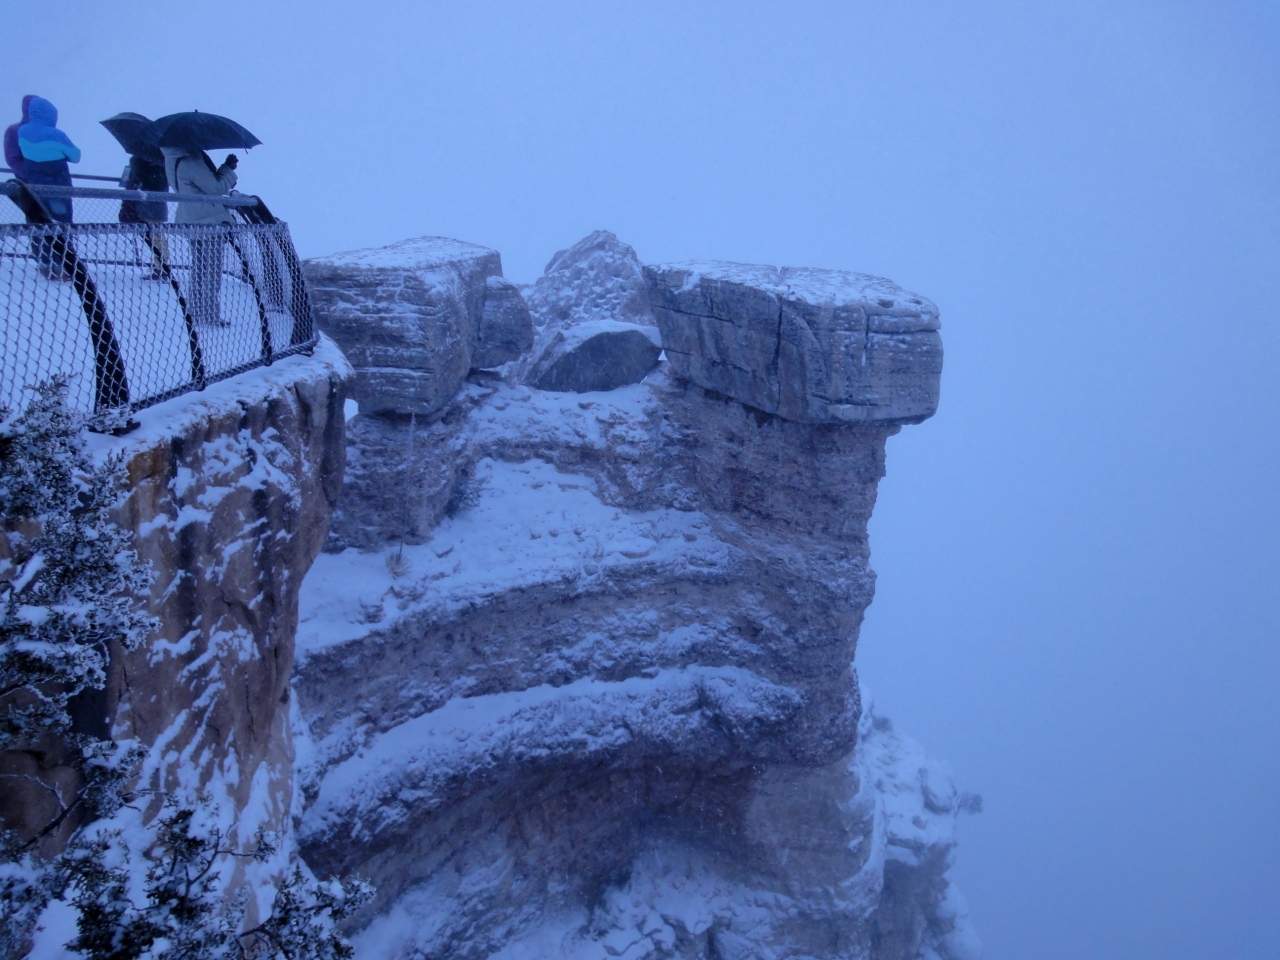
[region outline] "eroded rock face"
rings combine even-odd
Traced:
[[[515,286],[501,281],[501,261],[497,251],[446,238],[423,237],[380,248],[353,251],[309,260],[304,265],[319,327],[335,340],[357,370],[355,397],[363,411],[432,416],[450,400],[471,368],[497,365],[515,358],[533,340],[530,322]]]
[[[642,266],[633,248],[608,231],[597,230],[566,250],[559,251],[548,264],[543,274],[526,293],[535,325],[539,328],[549,325],[573,325],[580,322],[605,319],[645,326],[655,326]]]
[[[657,364],[662,346],[650,308],[642,267],[633,249],[607,231],[596,231],[572,247],[556,254],[539,280],[528,290],[528,299],[538,334],[530,354],[517,373],[524,382],[542,390],[581,392],[609,390],[642,381]]]
[[[298,594],[302,579],[324,543],[329,514],[341,486],[344,443],[343,404],[352,370],[332,342],[323,339],[313,356],[295,356],[138,413],[143,428],[122,438],[93,437],[95,455],[120,454],[127,466],[130,491],[119,512],[121,525],[134,532],[140,556],[157,573],[149,607],[160,623],[157,638],[131,653],[113,656],[107,703],[116,739],[136,738],[148,751],[140,786],[164,793],[209,794],[215,813],[235,842],[249,842],[258,828],[287,832],[294,793],[288,683],[293,664]]]
[[[303,854],[319,874],[356,872],[375,881],[379,899],[359,922],[361,955],[369,958],[596,957],[862,957],[971,959],[964,908],[947,877],[960,803],[945,774],[863,710],[852,662],[862,617],[874,591],[866,533],[889,436],[926,410],[897,397],[863,418],[797,405],[819,379],[846,405],[873,397],[830,386],[868,350],[866,291],[887,294],[888,282],[818,276],[753,267],[751,278],[704,294],[744,340],[690,341],[689,352],[636,383],[601,392],[540,391],[528,381],[551,338],[595,323],[644,330],[561,298],[561,314],[544,317],[535,348],[507,378],[475,371],[449,403],[428,417],[358,417],[350,424],[350,470],[330,541],[304,586],[295,687],[304,733],[298,740]],[[821,347],[786,367],[772,366],[782,312],[802,319]],[[902,352],[901,379],[936,397],[938,352]],[[743,366],[743,382],[702,384],[691,371],[716,373],[725,358]],[[634,290],[627,279],[596,303],[623,304]],[[773,385],[776,413],[744,400]],[[590,262],[615,261],[586,243]],[[583,288],[606,290],[605,270]],[[815,293],[821,279],[843,294]],[[570,276],[581,262],[559,255]],[[809,379],[780,382],[779,370]]]
[[[380,885],[382,913],[363,941],[369,956],[483,956],[529,937],[555,917],[600,951],[617,916],[588,904],[652,898],[657,917],[677,893],[681,867],[653,874],[657,863],[694,864],[704,890],[700,916],[653,938],[653,956],[714,956],[736,937],[755,943],[768,932],[766,957],[804,948],[812,956],[915,956],[871,951],[873,914],[885,887],[885,852],[875,842],[874,790],[857,773],[857,681],[850,667],[857,630],[875,582],[867,564],[866,526],[890,428],[793,424],[660,375],[644,384],[593,395],[545,394],[495,381],[471,383],[446,419],[420,430],[421,451],[439,451],[433,484],[454,491],[425,544],[322,556],[308,582],[296,690],[310,730],[300,840],[313,869],[362,872]],[[910,900],[910,917],[921,918],[947,893],[948,839],[930,861],[927,902]],[[747,924],[732,919],[742,900],[772,904]],[[818,943],[845,944],[846,953],[816,950]]]
[[[485,299],[471,360],[472,368],[494,368],[517,359],[533,345],[534,333],[531,315],[517,285],[498,276],[489,276],[486,281]]]
[[[676,374],[763,411],[806,423],[857,422],[915,423],[936,412],[942,360],[937,308],[929,301],[880,278],[842,271],[761,266],[708,261],[645,267],[650,295],[666,352]]]

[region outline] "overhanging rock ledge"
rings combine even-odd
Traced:
[[[930,301],[881,278],[845,271],[741,264],[716,261],[693,261],[644,267],[650,295],[665,350],[674,372],[705,388],[729,396],[759,410],[802,423],[870,422],[903,424],[924,421],[937,410],[942,360],[938,310]]]

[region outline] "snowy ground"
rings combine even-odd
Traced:
[[[59,373],[70,377],[70,403],[81,410],[92,411],[94,394],[94,355],[84,309],[72,283],[45,280],[28,251],[26,237],[4,236],[0,238],[0,403],[19,409],[24,402],[24,388]],[[124,358],[132,401],[137,402],[189,383],[192,372],[186,325],[174,290],[169,283],[142,279],[150,264],[139,259],[134,263],[91,263],[90,270]],[[208,376],[257,360],[263,354],[259,315],[252,287],[234,275],[233,254],[226,252],[220,307],[226,326],[200,324],[197,329]],[[289,313],[267,307],[274,350],[285,348],[291,340],[293,321]],[[108,259],[128,261],[141,257],[142,242],[131,237],[111,236],[108,246]],[[186,291],[188,270],[177,264],[175,274]]]
[[[486,458],[478,463],[472,485],[475,504],[442,522],[429,543],[364,554],[354,549],[318,558],[302,587],[298,650],[301,657],[313,649],[366,636],[375,622],[384,628],[401,616],[435,610],[444,615],[511,590],[555,580],[579,581],[585,589],[607,567],[657,563],[706,567],[727,558],[727,548],[709,536],[709,523],[702,513],[670,510],[627,512],[603,504],[596,494],[596,481],[590,477],[563,473],[539,459],[513,464]]]

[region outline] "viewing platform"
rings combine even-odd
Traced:
[[[213,196],[26,184],[11,179],[0,186],[0,404],[20,410],[32,386],[59,375],[69,380],[68,402],[85,413],[109,417],[129,413],[296,353],[312,351],[318,340],[305,280],[286,224],[277,220],[258,197],[242,195]],[[214,205],[227,210],[233,223],[186,224],[172,222],[174,204]],[[119,222],[122,204],[165,204],[168,222]],[[62,222],[70,206],[72,222]]]

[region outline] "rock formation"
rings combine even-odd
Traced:
[[[471,361],[472,368],[490,368],[497,367],[516,359],[533,345],[533,328],[530,313],[517,285],[498,276],[489,276],[486,280],[485,298]]]
[[[532,322],[513,285],[501,282],[501,261],[497,251],[445,238],[423,237],[376,249],[354,251],[306,261],[305,272],[317,315],[324,318],[323,329],[334,339],[357,370],[355,398],[363,411],[428,415],[438,412],[455,394],[472,367],[497,366],[514,359],[532,342]]]
[[[713,262],[694,262],[645,269],[664,345],[675,373],[755,408],[798,422],[919,422],[936,412],[942,357],[938,312],[934,304],[883,279],[843,271],[769,267]]]
[[[311,355],[295,355],[135,413],[138,428],[121,437],[87,434],[86,453],[95,460],[117,463],[127,473],[124,494],[112,513],[154,578],[143,602],[156,627],[137,649],[108,648],[105,689],[85,691],[70,706],[75,731],[139,748],[135,800],[112,813],[104,828],[132,850],[131,861],[143,868],[154,834],[146,829],[169,800],[199,806],[200,830],[215,831],[230,850],[253,849],[258,831],[289,839],[295,805],[290,696],[300,585],[325,541],[330,512],[342,486],[346,391],[353,371],[332,342],[323,338]],[[60,742],[4,753],[3,826],[23,840],[34,840],[40,827],[56,828],[37,847],[42,856],[57,854],[83,822],[84,807],[71,799],[84,784]],[[271,885],[286,867],[292,850],[286,841],[265,858],[236,858],[214,878],[234,889]],[[73,921],[64,904],[54,903],[37,932],[36,956],[61,956]],[[24,902],[15,878],[25,869],[8,862],[6,896]],[[6,911],[4,937],[8,944],[19,920]],[[244,907],[250,924],[262,903],[252,898]]]
[[[643,269],[633,249],[607,231],[596,231],[569,249],[556,254],[529,293],[533,321],[539,332],[531,354],[517,372],[521,379],[540,390],[581,393],[608,390],[642,381],[657,365],[662,348],[645,285]]]
[[[557,252],[548,264],[543,275],[525,292],[535,326],[541,328],[549,324],[574,324],[586,321],[606,319],[646,326],[656,326],[651,307],[642,266],[633,248],[622,242],[611,232],[602,230],[594,232],[568,249]]]
[[[108,688],[108,710],[116,738],[136,738],[149,750],[141,785],[155,790],[209,793],[225,824],[238,820],[239,837],[247,842],[258,828],[280,831],[288,829],[293,787],[288,685],[293,663],[299,587],[324,542],[330,510],[341,488],[344,442],[343,402],[351,368],[330,341],[323,341],[312,356],[297,356],[138,413],[143,429],[121,438],[95,437],[98,455],[120,454],[127,466],[130,491],[120,510],[120,523],[135,532],[139,553],[157,573],[149,608],[161,621],[156,641],[113,659]]]
[[[944,772],[862,706],[852,664],[859,626],[874,589],[866,533],[888,436],[934,412],[941,355],[936,309],[922,298],[862,275],[717,264],[639,268],[631,250],[602,232],[555,258],[529,296],[539,341],[508,377],[473,372],[449,398],[428,360],[414,361],[420,402],[401,392],[391,415],[363,412],[349,424],[349,470],[328,545],[304,584],[296,674],[302,851],[318,874],[360,872],[380,890],[357,938],[361,957],[761,957],[969,958],[977,955],[961,899],[947,877],[961,800]],[[549,335],[592,323],[646,325],[650,295],[669,361],[643,379],[605,392],[554,392],[527,383]],[[316,305],[324,330],[365,328],[362,342],[416,334],[438,344],[468,343],[475,313],[439,310],[436,327],[408,324],[387,304],[393,290],[424,289],[421,266],[373,251],[358,258],[380,270],[376,284],[337,283]],[[435,244],[434,277],[497,276],[464,244],[450,263]],[[382,389],[376,354],[355,352],[370,395]],[[309,269],[313,279],[337,267],[329,257]]]
[[[660,337],[655,329],[608,319],[549,328],[539,343],[539,349],[526,376],[526,382],[540,390],[580,393],[611,390],[642,381],[657,365],[662,349]]]

